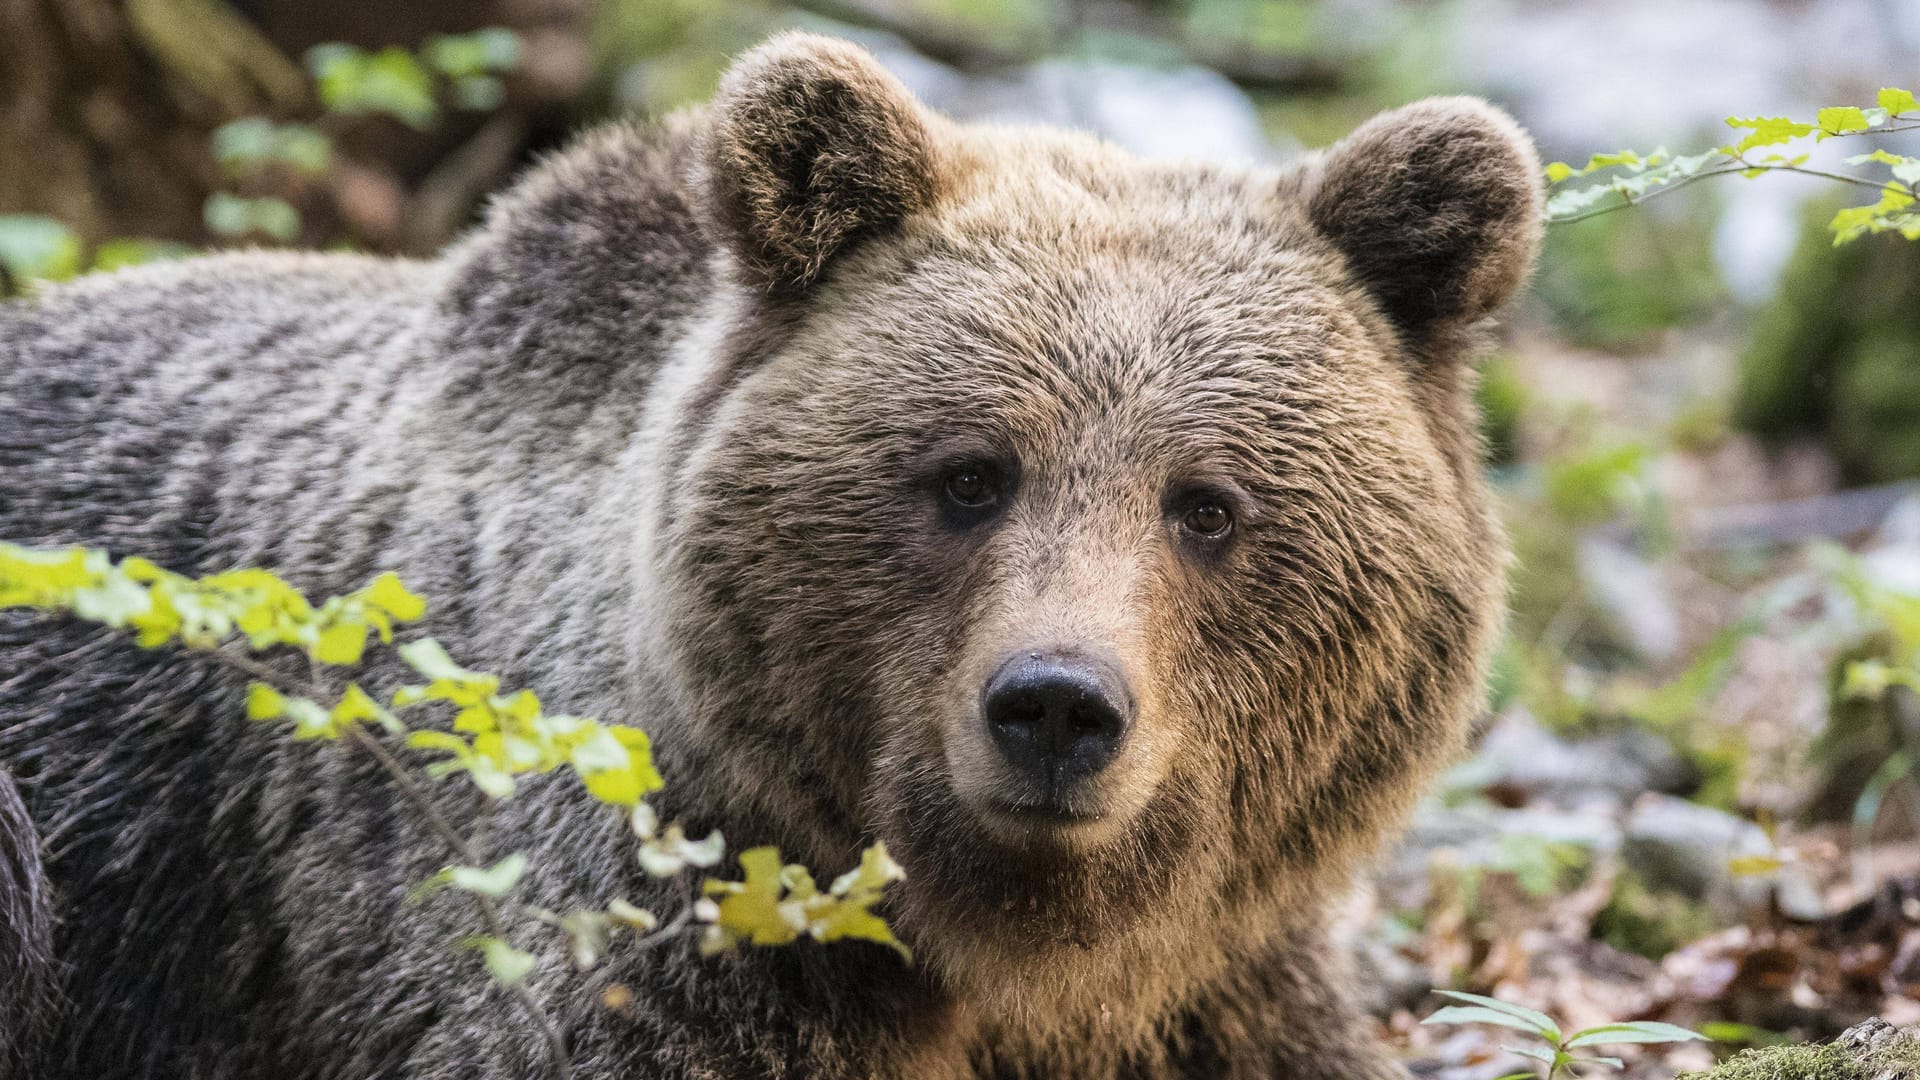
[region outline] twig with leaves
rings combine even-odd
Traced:
[[[1830,224],[1836,246],[1869,234],[1895,231],[1909,240],[1920,240],[1920,158],[1899,155],[1880,148],[1844,159],[1847,166],[1885,165],[1887,178],[1840,173],[1806,166],[1811,154],[1780,149],[1812,137],[1817,143],[1827,139],[1920,130],[1920,104],[1910,90],[1883,88],[1874,107],[1839,106],[1820,109],[1811,123],[1784,117],[1726,118],[1728,126],[1747,133],[1739,140],[1702,153],[1676,156],[1662,148],[1646,154],[1628,150],[1593,155],[1583,167],[1555,161],[1546,167],[1547,181],[1556,188],[1547,202],[1550,221],[1561,225],[1620,210],[1713,177],[1736,175],[1752,178],[1773,172],[1795,173],[1873,190],[1879,194],[1877,202],[1840,210]],[[1601,181],[1581,186],[1568,183],[1606,172]]]
[[[701,898],[663,926],[655,914],[620,898],[599,909],[561,913],[510,899],[529,865],[522,852],[495,859],[456,826],[388,741],[435,757],[424,769],[430,780],[462,773],[491,801],[511,798],[521,777],[569,768],[593,798],[617,810],[638,839],[637,864],[657,879],[719,864],[726,847],[719,832],[691,841],[678,823],[662,826],[645,797],[663,786],[642,729],[582,717],[547,714],[531,690],[502,693],[500,677],[459,667],[436,640],[422,637],[396,647],[399,658],[426,683],[399,687],[385,704],[342,674],[363,664],[372,640],[392,646],[396,626],[423,620],[428,605],[390,573],[316,606],[280,577],[251,568],[191,579],[134,556],[116,563],[104,552],[79,547],[47,552],[0,543],[0,606],[60,612],[132,633],[144,649],[175,646],[206,654],[251,679],[245,706],[250,720],[289,722],[295,741],[344,740],[370,755],[449,855],[450,864],[412,891],[416,898],[444,888],[466,893],[477,907],[483,932],[461,942],[481,955],[493,979],[515,996],[549,1049],[553,1074],[563,1080],[572,1074],[566,1039],[527,985],[539,959],[512,942],[512,917],[558,929],[569,938],[569,955],[582,970],[596,966],[617,934],[628,933],[633,947],[648,948],[700,928],[703,954],[740,945],[780,945],[806,937],[823,942],[854,938],[886,944],[911,958],[872,907],[902,872],[879,843],[866,851],[859,866],[820,890],[804,867],[784,864],[771,846],[740,852],[743,881],[706,881]],[[410,726],[400,715],[429,705],[454,709],[450,729]],[[270,660],[277,653],[304,657],[304,678]]]
[[[1538,1061],[1547,1067],[1542,1080],[1557,1080],[1574,1075],[1577,1067],[1584,1066],[1618,1069],[1625,1067],[1620,1058],[1581,1053],[1595,1047],[1634,1044],[1665,1044],[1689,1041],[1708,1041],[1705,1035],[1676,1025],[1650,1021],[1610,1023],[1564,1034],[1558,1021],[1536,1010],[1485,996],[1443,989],[1439,994],[1466,1004],[1444,1007],[1421,1022],[1428,1025],[1486,1024],[1524,1032],[1538,1040],[1539,1045],[1504,1046],[1505,1051]],[[1531,1069],[1503,1075],[1499,1080],[1536,1080]]]

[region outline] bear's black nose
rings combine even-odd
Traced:
[[[984,690],[982,712],[994,741],[1008,762],[1037,788],[1035,793],[1051,804],[1062,798],[1069,783],[1098,773],[1116,756],[1132,720],[1133,700],[1115,664],[1075,655],[1021,653],[1005,664],[989,681]]]

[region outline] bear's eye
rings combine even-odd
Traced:
[[[984,468],[975,466],[963,466],[950,471],[945,478],[943,488],[946,496],[956,505],[971,510],[980,510],[990,507],[997,501],[998,493],[992,478]]]
[[[1214,502],[1202,502],[1189,507],[1182,518],[1182,525],[1194,534],[1207,538],[1217,538],[1225,535],[1231,528],[1233,520],[1230,510],[1222,504]]]

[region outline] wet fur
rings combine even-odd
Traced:
[[[539,689],[548,706],[649,727],[670,784],[661,811],[835,873],[881,837],[911,873],[889,912],[919,958],[910,969],[876,946],[803,946],[700,959],[684,948],[613,954],[602,978],[634,989],[632,1010],[610,1012],[552,949],[532,988],[564,1021],[581,1077],[1396,1077],[1350,1007],[1323,937],[1327,907],[1463,736],[1498,618],[1504,553],[1479,481],[1468,368],[1482,320],[1524,276],[1539,234],[1537,168],[1524,135],[1484,104],[1451,98],[1381,117],[1330,154],[1286,173],[1142,163],[1080,135],[956,126],[923,111],[856,49],[794,35],[744,59],[710,112],[591,134],[503,197],[476,235],[431,263],[267,254],[225,256],[83,281],[0,311],[0,539],[138,552],[185,573],[263,564],[322,594],[391,567],[438,601],[429,626],[462,660]],[[241,684],[206,663],[21,614],[0,614],[0,756],[33,816],[43,868],[0,786],[0,913],[0,948],[42,958],[38,897],[54,897],[53,961],[28,962],[48,1040],[0,1039],[34,1078],[534,1076],[541,1045],[453,943],[471,927],[459,903],[403,899],[445,856],[368,763],[338,747],[294,746],[239,721]],[[1142,698],[1140,733],[1114,772],[1115,830],[1093,841],[1020,845],[982,826],[961,795],[994,780],[967,724],[967,701],[997,656],[1037,640],[1097,641],[1123,659]],[[609,815],[559,781],[532,783],[490,818],[492,843],[533,855],[527,899],[559,909],[625,898],[671,911],[686,895],[640,874]],[[962,449],[1018,462],[1017,499],[991,530],[954,531],[930,509],[939,462]],[[1248,502],[1232,547],[1199,557],[1165,533],[1166,486],[1194,474],[1230,477]],[[482,808],[451,783],[444,796],[462,819]]]

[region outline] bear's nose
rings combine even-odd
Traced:
[[[983,715],[993,739],[1007,761],[1052,800],[1060,797],[1066,784],[1098,773],[1115,757],[1129,728],[1134,710],[1131,694],[1115,665],[1098,659],[1072,655],[1021,653],[1004,665],[989,681],[983,692]]]

